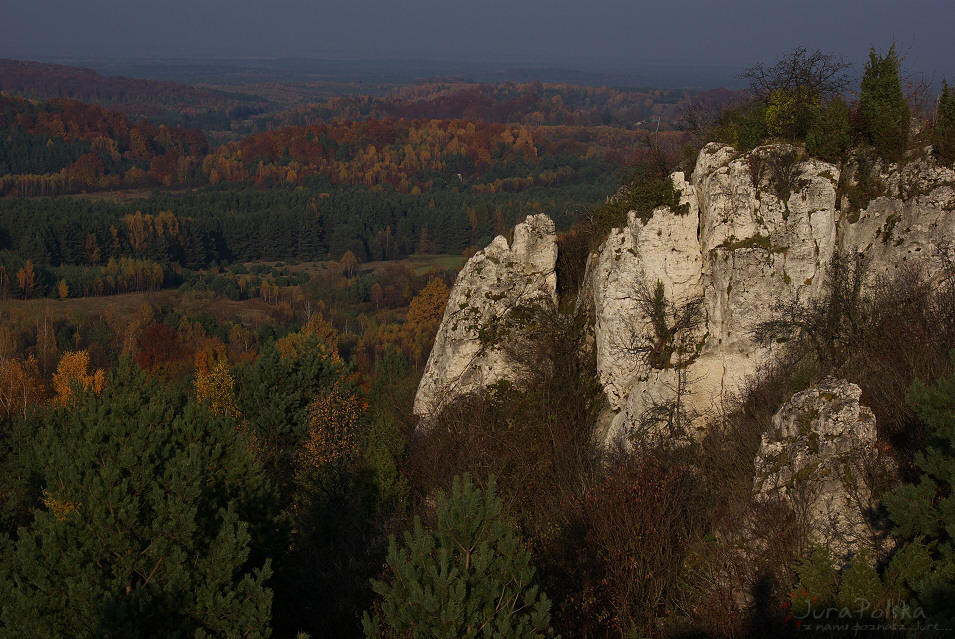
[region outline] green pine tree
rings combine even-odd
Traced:
[[[437,507],[438,524],[434,532],[426,532],[419,518],[415,519],[413,531],[405,533],[404,544],[391,540],[387,560],[390,577],[385,581],[372,580],[374,589],[381,597],[380,614],[364,615],[363,624],[366,637],[399,636],[442,639],[477,637],[525,638],[550,636],[550,601],[531,583],[535,571],[530,562],[530,555],[519,539],[515,530],[500,519],[502,505],[496,494],[493,476],[484,494],[471,483],[470,475],[455,477],[450,497],[439,492]]]
[[[938,103],[933,138],[933,151],[945,163],[955,162],[955,89],[950,88],[944,79]]]
[[[913,608],[918,606],[908,585],[928,572],[931,562],[928,549],[919,541],[906,545],[895,553],[881,575],[865,550],[860,551],[840,574],[835,567],[831,556],[826,548],[816,548],[808,559],[801,561],[796,569],[800,581],[789,594],[789,602],[785,605],[791,621],[824,625],[849,618],[860,621],[885,619],[885,610],[900,609],[892,613],[888,621],[902,628],[915,628],[926,619],[922,616],[915,617]],[[900,612],[907,606],[908,614]]]
[[[164,389],[127,361],[109,379],[102,397],[78,391],[70,406],[50,410],[40,426],[33,455],[44,492],[43,506],[36,509],[34,521],[3,547],[0,580],[0,635],[17,637],[62,636],[268,636],[272,594],[265,584],[271,572],[263,542],[276,521],[270,505],[276,497],[231,424],[197,409],[183,394]]]
[[[881,156],[891,161],[900,158],[907,146],[909,127],[909,109],[902,90],[900,76],[900,61],[893,45],[884,56],[878,54],[872,48],[862,79],[860,97],[860,109],[864,119],[865,134]]]
[[[955,626],[955,545],[955,495],[952,490],[955,483],[955,375],[938,380],[937,386],[927,387],[919,382],[915,383],[909,396],[910,403],[929,430],[928,446],[916,455],[915,464],[923,474],[917,483],[903,485],[885,497],[884,501],[895,526],[893,533],[901,539],[920,544],[924,540],[927,546],[932,547],[932,562],[911,579],[910,584],[924,607],[934,615],[933,621]]]

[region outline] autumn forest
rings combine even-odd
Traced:
[[[752,477],[733,465],[751,451],[773,403],[796,383],[777,375],[745,400],[743,409],[687,456],[665,447],[643,456],[599,444],[596,421],[605,403],[582,311],[574,304],[588,258],[609,229],[661,205],[679,206],[670,171],[691,169],[703,143],[714,137],[740,145],[785,137],[758,98],[745,91],[592,86],[563,82],[473,82],[460,78],[293,81],[255,75],[220,83],[135,79],[70,66],[0,59],[0,637],[116,637],[725,637],[797,635],[782,607],[799,578],[785,529],[767,530],[775,582],[742,596],[705,571],[733,513],[732,493],[751,489]],[[532,342],[534,378],[524,389],[503,382],[451,404],[424,433],[411,406],[457,275],[467,259],[535,212],[549,214],[558,229],[557,304],[540,310]],[[918,318],[926,360],[947,362],[954,322],[925,310]],[[817,151],[847,158],[849,146],[866,135],[864,118],[840,100],[814,104],[812,127],[844,108],[846,144]],[[919,424],[919,438],[899,453],[913,477],[930,420],[903,406],[898,423]],[[922,134],[949,163],[955,122],[939,119]],[[900,404],[914,378],[901,375],[890,383]],[[955,98],[946,85],[939,103],[953,109]],[[812,148],[803,129],[790,140]]]

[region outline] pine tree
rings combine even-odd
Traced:
[[[182,395],[159,387],[127,360],[110,379],[101,397],[78,389],[69,408],[52,407],[39,428],[33,457],[44,491],[44,508],[37,508],[33,523],[0,553],[0,618],[2,631],[10,636],[268,636],[272,592],[264,585],[271,572],[263,544],[276,523],[269,505],[275,496],[230,424],[198,409]]]
[[[939,156],[944,163],[950,163],[955,161],[955,89],[951,89],[943,79],[942,91],[939,98],[936,116],[933,138],[933,149],[935,154]]]
[[[915,456],[915,464],[923,474],[917,483],[903,485],[885,497],[884,501],[895,526],[893,532],[897,537],[918,543],[922,540],[935,545],[931,566],[921,572],[911,583],[923,606],[938,616],[934,619],[952,626],[955,622],[955,609],[951,606],[955,598],[955,494],[952,489],[955,482],[955,375],[938,380],[937,386],[927,387],[916,381],[909,395],[909,402],[929,429],[929,445]]]
[[[907,146],[909,127],[909,109],[902,90],[900,76],[900,61],[893,45],[883,57],[871,49],[862,80],[860,96],[860,109],[864,119],[865,134],[881,156],[891,161],[900,158]]]
[[[550,601],[531,582],[535,571],[530,562],[530,557],[513,528],[500,519],[502,503],[496,496],[494,478],[490,479],[485,493],[473,485],[469,474],[454,479],[450,497],[439,491],[437,502],[437,526],[434,532],[426,532],[419,518],[415,519],[413,531],[405,533],[403,545],[391,539],[387,560],[391,578],[386,581],[373,580],[374,591],[382,597],[380,615],[364,615],[363,624],[366,637],[383,637],[382,624],[396,633],[409,633],[416,638],[527,637],[549,637]]]
[[[917,541],[898,550],[880,575],[866,550],[859,551],[841,573],[836,570],[831,556],[826,548],[815,548],[810,557],[800,562],[796,569],[800,580],[789,595],[789,601],[783,606],[788,612],[787,620],[799,626],[805,621],[823,625],[850,618],[857,621],[884,619],[886,608],[909,606],[907,617],[900,612],[890,614],[889,620],[900,628],[913,627],[925,622],[924,615],[915,618],[912,608],[919,605],[913,601],[909,585],[926,574],[931,564],[929,552],[925,545]]]

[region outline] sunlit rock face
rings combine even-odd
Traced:
[[[819,161],[799,159],[798,149],[784,145],[761,147],[742,157],[726,145],[709,145],[702,150],[690,183],[679,172],[672,177],[689,211],[682,215],[666,208],[658,209],[646,224],[632,215],[628,227],[613,231],[591,263],[588,292],[594,299],[598,370],[615,414],[608,437],[615,438],[658,428],[659,415],[670,415],[677,403],[687,423],[702,423],[716,412],[773,353],[753,340],[752,331],[781,305],[818,296],[822,292],[823,274],[835,248],[837,167]],[[660,282],[676,319],[682,306],[699,299],[699,323],[689,334],[675,336],[685,344],[674,351],[670,361],[654,365],[625,347],[628,332],[647,333],[650,320],[633,291],[657,287]]]
[[[858,385],[828,377],[819,386],[797,393],[773,416],[773,428],[763,435],[760,449],[756,459],[754,492],[757,500],[779,500],[789,506],[813,543],[828,548],[834,559],[841,564],[861,549],[874,547],[875,536],[868,516],[879,504],[866,480],[871,476],[878,458],[876,446],[876,421],[871,409],[860,404],[861,391]]]
[[[773,347],[756,342],[753,330],[788,306],[807,304],[824,296],[828,267],[835,253],[865,252],[870,281],[903,268],[920,268],[927,277],[939,277],[947,264],[939,255],[955,241],[955,170],[937,166],[929,154],[876,172],[864,202],[843,193],[859,181],[851,164],[843,180],[838,166],[805,157],[800,148],[783,144],[767,145],[742,155],[728,145],[709,144],[701,152],[692,176],[673,173],[674,187],[681,193],[679,211],[662,206],[643,218],[631,212],[626,227],[613,229],[590,257],[578,303],[591,314],[598,375],[608,399],[607,440],[660,435],[662,424],[677,414],[690,431],[721,411],[774,356]],[[556,234],[549,218],[537,214],[516,227],[512,247],[501,236],[467,263],[456,282],[415,402],[416,414],[429,417],[452,399],[502,379],[519,380],[521,367],[509,358],[496,328],[514,309],[535,300],[555,299]],[[508,341],[520,338],[507,332]]]
[[[415,399],[414,412],[426,418],[434,415],[452,400],[501,380],[515,380],[521,377],[521,366],[509,356],[500,340],[503,334],[500,330],[515,309],[541,302],[556,302],[556,266],[557,251],[556,234],[553,221],[545,215],[532,215],[515,227],[511,246],[503,236],[498,236],[483,250],[473,256],[459,273],[453,288]],[[519,339],[519,335],[511,334],[507,339]]]

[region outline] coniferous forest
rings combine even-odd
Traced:
[[[747,71],[748,90],[632,89],[553,83],[474,83],[455,78],[373,86],[329,83],[310,93],[294,83],[200,86],[108,76],[72,67],[0,59],[0,637],[782,637],[802,635],[799,601],[850,610],[853,624],[896,623],[878,636],[915,636],[927,625],[955,628],[955,289],[952,282],[888,282],[866,297],[844,284],[862,272],[842,263],[823,304],[802,319],[819,333],[780,341],[780,358],[723,417],[683,445],[605,445],[598,417],[605,406],[586,315],[576,302],[589,255],[629,214],[680,203],[669,173],[691,172],[702,145],[719,140],[742,150],[782,141],[829,163],[867,167],[839,193],[863,206],[885,188],[865,173],[922,154],[949,168],[955,161],[955,90],[906,84],[896,49],[870,53],[858,82],[847,74],[848,62],[802,49]],[[853,380],[872,401],[881,453],[897,470],[880,474],[872,525],[894,541],[880,558],[860,553],[843,566],[811,541],[793,513],[751,506],[754,456],[775,412],[789,397],[831,375]],[[500,383],[451,403],[422,431],[411,405],[457,274],[466,259],[533,213],[547,213],[558,227],[557,304],[536,309],[534,336],[513,348],[533,372],[526,385]],[[884,612],[905,604],[922,615],[906,618]]]

